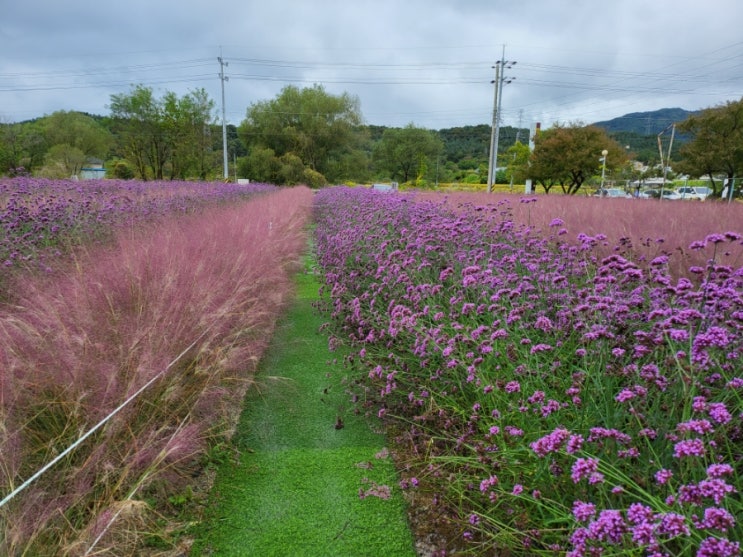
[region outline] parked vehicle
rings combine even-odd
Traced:
[[[650,188],[640,192],[637,197],[641,199],[660,199],[660,189]]]
[[[671,189],[664,189],[662,192],[662,199],[675,200],[677,200],[682,199],[681,195],[675,190]]]
[[[607,189],[600,189],[596,192],[595,196],[601,197],[622,198],[630,198],[633,196],[621,188],[609,188]]]
[[[684,186],[676,189],[680,199],[688,199],[705,200],[708,196],[712,194],[712,189],[708,187],[698,186]]]

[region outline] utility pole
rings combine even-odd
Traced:
[[[667,167],[670,163],[671,151],[674,139],[675,131],[675,123],[672,123],[657,135],[657,139],[663,175],[659,200],[663,200],[663,193],[666,185]],[[670,128],[671,130],[671,135],[669,144],[667,157],[664,162],[661,136]]]
[[[496,62],[495,66],[496,72],[494,83],[495,87],[494,99],[493,120],[491,127],[491,138],[487,192],[492,192],[492,186],[495,182],[497,162],[499,137],[500,118],[501,112],[502,88],[504,83],[510,83],[516,78],[506,78],[504,74],[505,70],[513,67],[517,62],[505,61],[505,46],[504,44],[501,60]]]
[[[223,167],[225,180],[229,178],[228,159],[227,144],[226,121],[225,96],[225,83],[229,78],[224,73],[224,68],[229,64],[224,61],[221,55],[221,47],[220,49],[220,56],[217,58],[220,65],[220,71],[219,75],[221,83],[222,113],[222,124],[223,146]]]
[[[497,121],[498,117],[498,112],[497,108],[498,104],[498,84],[500,77],[500,65],[496,63],[493,67],[494,67],[496,71],[493,83],[495,83],[494,92],[494,96],[492,116],[490,146],[488,167],[487,190],[488,194],[492,192],[492,186],[495,180],[495,166],[494,161],[496,158],[496,149],[498,129]]]

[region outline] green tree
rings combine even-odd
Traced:
[[[127,94],[111,95],[110,109],[113,123],[114,131],[119,136],[119,146],[124,157],[134,165],[135,172],[140,179],[147,180],[150,175],[156,179],[162,179],[165,161],[164,142],[164,132],[162,128],[162,117],[160,104],[155,97],[151,88],[141,85],[137,85]]]
[[[279,183],[290,185],[295,185],[301,183],[304,177],[305,167],[302,160],[296,155],[290,152],[279,157]]]
[[[724,174],[729,180],[743,172],[743,99],[736,101],[730,101],[723,105],[706,109],[689,117],[678,126],[679,132],[691,134],[692,139],[680,148],[681,161],[674,167],[677,171],[687,173],[693,176],[709,175],[715,195],[719,195],[722,185],[714,180],[714,174]]]
[[[0,174],[7,174],[14,175],[17,171],[23,165],[22,161],[24,157],[24,150],[22,136],[22,126],[18,123],[0,125]]]
[[[506,178],[511,181],[522,183],[527,178],[530,152],[529,146],[518,141],[509,148],[504,156],[506,164]]]
[[[0,173],[12,175],[19,173],[31,173],[43,164],[46,151],[46,144],[42,128],[38,121],[20,123],[6,124],[0,127],[0,166]]]
[[[558,124],[553,127],[540,133],[535,139],[535,148],[531,155],[528,176],[544,187],[547,193],[554,185],[559,185],[565,193],[574,194],[578,192],[587,179],[601,172],[601,152],[607,149],[606,170],[608,177],[616,169],[620,168],[627,162],[627,155],[624,148],[608,136],[604,129],[594,126],[586,126],[575,124],[566,126]]]
[[[69,178],[78,174],[83,167],[87,158],[84,152],[80,148],[67,144],[56,144],[47,151],[45,160],[45,164],[41,171],[42,176],[50,178]]]
[[[107,129],[92,117],[86,114],[74,111],[58,111],[41,119],[39,123],[48,148],[58,145],[65,145],[79,150],[87,158],[92,157],[105,160],[108,155],[113,144],[113,136]]]
[[[135,174],[128,162],[124,160],[114,160],[110,171],[114,177],[118,179],[129,180],[135,178]]]
[[[253,181],[278,184],[281,183],[280,176],[281,162],[272,149],[265,147],[253,147],[245,158],[242,158],[238,166],[238,171],[241,176],[248,178]]]
[[[347,94],[337,96],[327,93],[321,85],[315,85],[310,88],[300,89],[294,86],[286,86],[275,99],[254,103],[248,108],[246,118],[239,127],[239,134],[248,148],[271,149],[279,159],[290,153],[299,158],[304,167],[323,174],[330,182],[344,178],[336,173],[343,166],[337,163],[346,155],[359,147],[358,128],[362,120],[358,99]]]
[[[410,123],[404,128],[389,128],[385,130],[379,142],[374,147],[374,162],[375,168],[389,173],[391,177],[405,183],[415,180],[419,181],[423,179],[422,169],[436,164],[436,158],[443,152],[443,143],[435,132],[417,127]]]
[[[182,179],[194,177],[204,180],[215,165],[215,159],[212,149],[213,142],[212,130],[215,123],[214,110],[215,104],[204,89],[198,89],[180,97],[170,91],[164,95],[162,103],[163,124],[167,139],[171,145],[170,178]]]
[[[135,174],[143,180],[150,178],[162,180],[167,172],[171,179],[193,177],[204,179],[217,164],[213,151],[212,129],[215,119],[213,115],[214,103],[203,88],[193,91],[180,98],[172,92],[166,92],[162,99],[156,98],[151,88],[139,84],[128,93],[111,96],[110,109],[113,129],[118,137],[120,153],[134,166]]]
[[[371,162],[370,155],[365,151],[358,149],[353,149],[348,152],[341,155],[331,161],[327,173],[330,176],[337,178],[337,181],[346,180],[357,182],[368,182],[372,180]]]
[[[245,145],[238,135],[238,128],[233,124],[227,124],[226,129],[228,152],[231,157],[244,157],[247,153],[247,149]],[[221,150],[223,145],[222,141],[221,124],[217,126],[220,133],[212,133],[213,139],[213,145],[216,145],[215,141],[218,142],[218,147],[213,149],[213,151],[217,151]]]
[[[492,130],[490,125],[481,124],[476,126],[470,126],[456,127],[439,130],[437,133],[444,143],[444,154],[447,160],[458,163],[466,159],[473,159],[479,162],[487,163],[489,156],[489,149]],[[501,129],[500,138],[504,137],[503,129]]]

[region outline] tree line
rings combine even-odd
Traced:
[[[275,98],[250,104],[240,125],[227,127],[230,176],[287,185],[304,183],[314,187],[347,182],[397,181],[423,188],[451,182],[486,183],[491,129],[487,124],[428,131],[411,123],[401,128],[365,125],[358,98],[347,94],[331,95],[320,84],[306,88],[286,86]],[[27,122],[0,125],[0,173],[7,175],[24,173],[55,178],[71,177],[92,161],[104,162],[110,177],[143,179],[221,179],[223,170],[223,140],[214,102],[202,88],[180,96],[168,91],[159,99],[150,88],[139,84],[126,93],[111,95],[108,116],[61,111]],[[567,193],[576,193],[603,169],[612,180],[639,178],[632,161],[642,161],[655,173],[661,172],[653,138],[619,132],[612,135],[601,127],[572,123],[555,125],[535,136],[533,151],[528,148],[529,130],[501,127],[496,182],[533,180],[548,192],[556,186]],[[700,111],[677,125],[684,143],[671,157],[674,171],[696,176],[737,176],[743,165],[743,99]]]

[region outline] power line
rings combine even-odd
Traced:
[[[591,93],[601,94],[600,102],[626,100],[635,95],[682,95],[691,94],[713,98],[739,96],[742,62],[736,52],[742,41],[690,58],[685,58],[654,71],[627,71],[619,69],[573,66],[520,61],[519,87],[532,88],[538,91],[550,90],[550,106],[566,106]],[[459,86],[485,85],[486,63],[470,59],[461,61],[405,63],[389,63],[374,61],[322,61],[303,59],[229,57],[233,66],[230,78],[237,81],[292,84],[320,84],[368,87],[392,86],[403,87],[437,87],[454,89]],[[57,69],[43,72],[21,71],[0,73],[0,93],[15,93],[114,88],[140,83],[147,85],[162,85],[214,81],[214,74],[199,72],[200,68],[213,64],[213,58],[186,58],[152,63],[105,65],[98,60],[95,67]],[[471,104],[465,108],[445,111],[421,111],[407,114],[461,114],[465,112],[487,119],[487,107],[473,112]],[[512,113],[544,104],[543,99],[528,103],[514,103]],[[580,106],[584,114],[591,114],[589,107],[600,103],[589,99]],[[510,113],[500,110],[499,120]],[[561,91],[565,94],[555,96],[553,91]],[[395,111],[384,114],[406,114]]]

